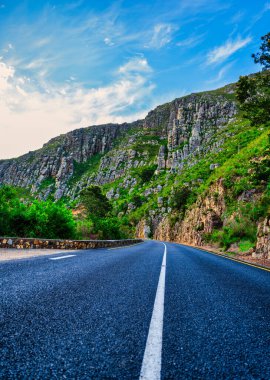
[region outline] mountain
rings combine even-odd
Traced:
[[[270,255],[268,238],[269,226],[269,208],[270,188],[268,184],[269,152],[269,126],[263,125],[252,126],[247,120],[243,119],[235,98],[235,84],[230,84],[218,90],[193,94],[179,98],[158,107],[149,113],[146,118],[132,123],[99,125],[76,130],[52,139],[40,149],[17,158],[0,161],[0,183],[27,188],[36,196],[42,199],[52,196],[56,199],[64,199],[67,204],[76,205],[81,190],[91,184],[100,185],[113,205],[113,211],[123,222],[123,228],[128,227],[129,233],[141,237],[149,237],[198,245],[219,244],[225,248],[247,251],[253,249],[257,243],[256,255]]]

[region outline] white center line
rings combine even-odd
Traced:
[[[163,329],[164,304],[165,288],[166,262],[167,246],[163,243],[165,248],[163,258],[160,274],[156,295],[155,300],[153,311],[148,334],[140,375],[140,380],[160,380],[161,376],[162,343]]]
[[[75,255],[67,255],[65,256],[56,257],[52,258],[48,258],[51,260],[57,260],[73,257],[77,256]]]

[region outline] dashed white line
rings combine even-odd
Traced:
[[[163,243],[165,248],[164,251],[162,263],[158,285],[155,299],[153,311],[148,334],[140,375],[140,380],[160,380],[161,376],[162,343],[163,331],[164,302],[165,290],[166,264],[167,246]]]
[[[75,257],[77,255],[68,255],[64,256],[57,257],[51,258],[48,259],[52,260],[57,260],[64,259],[72,257]]]

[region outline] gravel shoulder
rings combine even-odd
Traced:
[[[29,258],[34,257],[38,257],[52,255],[65,252],[66,253],[77,252],[73,250],[67,250],[47,249],[0,249],[0,262],[3,261],[17,260]]]

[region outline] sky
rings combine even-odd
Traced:
[[[260,0],[147,0],[121,0],[117,1],[97,0],[0,0],[0,159],[15,157],[39,148],[51,138],[74,129],[96,124],[128,122],[143,118],[156,106],[192,92],[214,89],[238,80],[239,76],[259,71],[260,67],[253,62],[251,54],[258,51],[261,37],[270,31],[270,1]]]

